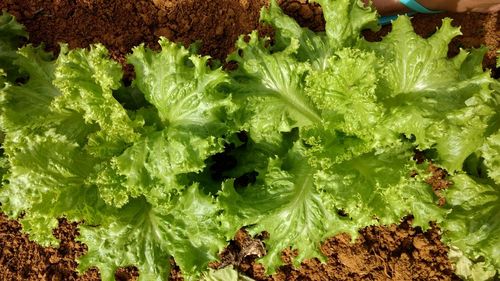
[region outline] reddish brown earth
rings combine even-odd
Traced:
[[[260,238],[255,239],[251,237],[244,231],[240,231],[230,245],[221,255],[221,262],[213,264],[216,268],[222,265],[232,264],[241,271],[259,281],[281,281],[352,280],[460,280],[453,273],[453,269],[447,258],[447,249],[440,241],[439,229],[434,226],[426,232],[411,226],[411,218],[403,221],[399,226],[395,225],[384,227],[368,227],[360,231],[355,243],[351,243],[351,237],[345,234],[338,235],[328,239],[321,245],[321,251],[327,258],[326,262],[322,263],[317,259],[304,260],[299,268],[294,268],[292,262],[297,253],[289,249],[283,252],[282,259],[286,265],[281,267],[273,277],[264,275],[265,270],[261,265],[255,262],[255,257],[264,252]]]
[[[243,0],[239,1],[229,0],[206,1],[188,0],[119,0],[115,1],[101,0],[1,0],[0,9],[5,9],[17,17],[19,21],[26,25],[30,35],[30,41],[37,44],[44,42],[49,50],[57,50],[59,42],[67,42],[71,48],[86,47],[94,43],[102,43],[110,49],[113,57],[120,59],[134,47],[144,42],[151,47],[157,47],[158,36],[164,36],[174,41],[188,45],[196,41],[203,41],[201,53],[210,55],[216,58],[224,58],[233,45],[239,35],[248,33],[258,26],[259,11],[265,0]]]
[[[196,41],[202,41],[201,53],[221,59],[232,50],[236,38],[259,27],[258,21],[259,9],[267,0],[221,0],[213,1],[179,0],[1,0],[0,10],[7,10],[16,16],[26,27],[30,34],[30,42],[36,44],[44,42],[48,50],[58,52],[58,42],[67,42],[71,48],[86,47],[90,44],[100,42],[109,47],[112,57],[122,62],[132,47],[143,42],[153,48],[157,48],[158,36],[164,36],[174,41],[188,45]],[[341,235],[328,239],[321,248],[327,259],[327,263],[321,263],[317,260],[306,260],[298,270],[289,265],[282,267],[274,277],[275,280],[455,280],[451,265],[447,258],[447,249],[440,241],[439,230],[436,226],[426,232],[412,228],[408,219],[398,226],[370,227],[361,230],[359,239],[351,244],[348,236]],[[53,234],[62,241],[59,248],[44,248],[29,241],[28,237],[20,232],[20,225],[0,214],[0,280],[99,280],[98,270],[92,270],[81,276],[77,276],[75,258],[85,253],[87,247],[75,241],[77,226],[61,219],[59,228]],[[500,25],[499,14],[445,14],[441,15],[417,15],[413,20],[417,33],[425,37],[432,34],[444,16],[453,17],[455,25],[461,25],[463,34],[452,42],[449,55],[457,54],[458,48],[468,48],[486,45],[491,49],[484,62],[486,67],[493,68],[496,49],[500,48]],[[250,237],[241,231],[221,255],[222,264],[234,264],[243,272],[259,280],[272,280],[254,260],[262,243]],[[282,0],[282,7],[303,25],[318,31],[323,29],[324,23],[319,6],[305,4],[306,0]],[[434,176],[429,180],[436,192],[449,185],[444,171],[431,171]],[[133,268],[124,268],[115,273],[117,280],[134,280],[139,273]],[[377,40],[391,29],[389,25],[377,33],[365,33],[368,39]],[[172,271],[172,280],[182,280],[181,274],[175,267]],[[286,251],[283,256],[285,262],[290,263],[294,251]]]
[[[0,280],[9,280],[37,281],[41,280],[62,281],[96,281],[101,279],[98,270],[94,269],[88,271],[84,274],[79,276],[76,271],[77,263],[75,259],[83,254],[87,251],[87,247],[79,242],[74,240],[78,235],[77,223],[70,223],[63,219],[59,220],[59,227],[53,231],[53,235],[60,240],[60,245],[58,248],[48,247],[42,247],[35,243],[30,241],[28,236],[21,233],[21,225],[16,221],[7,219],[5,215],[0,213]],[[120,268],[115,274],[116,280],[120,281],[125,280],[133,280],[138,276],[138,272],[133,268]]]
[[[131,48],[143,42],[151,47],[155,47],[159,36],[164,36],[174,41],[188,45],[196,41],[203,42],[201,53],[210,55],[216,58],[223,59],[227,53],[233,50],[234,42],[240,34],[245,34],[259,27],[258,20],[260,9],[268,0],[228,0],[208,1],[186,0],[118,0],[112,1],[100,0],[3,0],[0,3],[0,10],[7,10],[18,18],[26,27],[30,34],[30,42],[37,44],[44,42],[49,50],[57,51],[59,42],[67,42],[71,48],[86,47],[93,43],[102,43],[110,49],[112,57],[122,60],[125,53],[130,52]],[[488,55],[487,62],[488,67],[493,67],[494,50],[500,49],[500,25],[499,14],[479,14],[475,13],[435,15],[419,15],[413,18],[417,33],[423,36],[428,36],[433,33],[443,17],[450,17],[454,19],[454,25],[460,25],[464,34],[452,42],[450,54],[456,53],[459,47],[468,48],[486,45],[492,50]],[[306,0],[279,0],[287,13],[293,16],[303,25],[317,31],[322,30],[324,25],[320,7],[316,5],[306,5]],[[373,40],[389,31],[389,25],[376,35],[366,35]]]
[[[242,272],[258,281],[282,281],[297,280],[308,281],[333,280],[459,280],[453,273],[453,268],[447,257],[447,249],[440,241],[439,229],[434,226],[426,232],[411,226],[411,219],[407,219],[400,224],[383,227],[368,227],[361,230],[358,239],[353,243],[348,235],[342,234],[328,239],[321,245],[321,251],[327,258],[327,263],[321,263],[318,259],[305,260],[297,270],[291,264],[295,254],[292,250],[284,251],[282,258],[286,265],[281,267],[273,277],[265,275],[265,269],[254,260],[265,253],[264,246],[266,234],[253,238],[244,231],[239,231],[226,250],[221,253],[221,261],[211,265],[215,268],[233,264]],[[63,281],[95,281],[100,280],[99,272],[95,269],[90,270],[79,276],[76,271],[77,264],[75,259],[85,253],[87,247],[74,240],[78,233],[77,224],[61,220],[59,226],[54,232],[55,237],[61,240],[60,248],[43,247],[29,241],[29,237],[21,232],[20,224],[0,214],[0,280],[36,281],[40,280]],[[125,268],[117,271],[115,275],[117,281],[136,280],[139,273],[135,268]],[[183,280],[178,268],[174,267],[171,273],[171,280],[178,281]]]

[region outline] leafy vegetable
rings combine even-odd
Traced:
[[[495,277],[496,271],[489,266],[485,265],[484,261],[474,263],[469,259],[459,250],[455,247],[450,248],[449,256],[450,260],[455,263],[455,273],[464,280],[484,281],[489,280]]]
[[[16,72],[17,68],[13,65],[13,61],[16,57],[16,51],[20,44],[20,38],[28,38],[26,30],[24,32],[24,27],[15,21],[14,17],[4,11],[0,16],[0,69],[2,69],[2,75],[0,75],[0,86],[3,85],[2,81],[4,74],[9,74],[9,78],[13,79],[18,77],[19,73]]]
[[[3,211],[14,216],[27,213],[21,221],[32,238],[45,245],[57,242],[51,233],[61,215],[76,221],[85,221],[81,239],[89,246],[89,253],[81,262],[81,269],[100,264],[104,280],[113,280],[115,267],[136,264],[141,270],[143,280],[166,280],[169,271],[168,257],[175,253],[177,261],[187,276],[200,272],[224,245],[223,236],[217,235],[219,228],[216,205],[209,195],[200,193],[197,183],[183,184],[187,175],[201,170],[207,157],[224,149],[222,135],[226,130],[226,115],[232,105],[229,97],[217,93],[214,88],[228,74],[207,68],[204,59],[193,57],[183,48],[164,41],[165,53],[153,54],[148,50],[150,56],[170,55],[186,72],[186,80],[176,71],[168,72],[169,64],[154,65],[154,70],[137,78],[136,83],[146,80],[157,85],[169,85],[167,79],[174,79],[177,88],[155,93],[161,98],[166,95],[196,106],[175,108],[174,118],[187,117],[178,124],[167,118],[160,118],[160,109],[166,112],[173,107],[166,103],[149,104],[138,110],[126,110],[113,95],[121,86],[121,71],[119,65],[107,57],[107,51],[100,45],[89,50],[63,51],[56,61],[50,61],[49,56],[40,49],[29,46],[19,51],[15,64],[30,76],[28,82],[18,86],[8,84],[2,91],[2,127],[6,135],[3,144],[10,168],[0,195]],[[138,60],[144,49],[138,48],[134,54]],[[191,223],[182,220],[191,216]],[[199,219],[199,224],[193,224],[193,219]],[[195,78],[200,82],[193,85]]]
[[[234,269],[231,267],[227,267],[219,270],[212,270],[212,269],[206,274],[202,277],[201,281],[252,281],[254,280],[250,278],[239,273]]]
[[[245,226],[252,234],[269,231],[268,253],[261,261],[271,274],[281,263],[280,252],[288,246],[298,250],[297,264],[305,258],[320,257],[319,242],[343,231],[355,237],[360,228],[370,225],[395,223],[412,213],[415,225],[426,229],[433,220],[443,226],[443,240],[453,246],[464,277],[483,272],[491,274],[500,268],[499,183],[499,83],[480,68],[485,49],[463,51],[452,59],[447,58],[447,44],[461,32],[447,21],[427,40],[415,35],[408,17],[401,17],[393,23],[393,31],[380,42],[367,42],[359,33],[365,28],[377,28],[376,12],[359,1],[320,1],[327,22],[325,32],[313,33],[285,15],[274,1],[262,13],[262,19],[275,27],[274,44],[254,33],[237,41],[237,51],[227,59],[237,63],[237,70],[227,71],[209,66],[207,58],[161,38],[159,53],[138,45],[127,59],[135,68],[135,78],[130,86],[123,86],[121,65],[108,58],[107,50],[99,44],[87,50],[69,50],[64,46],[56,59],[39,47],[27,46],[15,51],[22,30],[5,13],[0,20],[0,54],[7,53],[10,59],[1,65],[1,127],[4,133],[2,167],[5,174],[0,196],[3,212],[20,219],[31,238],[45,245],[58,243],[50,234],[60,216],[80,222],[81,239],[90,249],[80,260],[81,271],[97,265],[104,280],[113,280],[116,268],[131,265],[138,266],[141,280],[168,280],[169,258],[173,256],[188,281],[197,279],[237,230]],[[429,162],[448,170],[453,186],[445,193],[447,204],[443,206],[426,181]],[[203,276],[204,280],[242,279],[228,269]],[[413,159],[415,150],[422,150],[430,159],[420,164]]]

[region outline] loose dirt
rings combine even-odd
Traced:
[[[321,247],[321,251],[327,258],[327,263],[322,263],[316,259],[305,260],[299,268],[293,268],[292,262],[297,253],[290,249],[283,252],[282,258],[285,264],[272,276],[266,276],[264,267],[255,260],[265,254],[264,242],[267,234],[262,234],[253,238],[244,230],[239,231],[226,249],[220,254],[221,262],[214,262],[211,267],[220,268],[232,264],[242,272],[258,281],[278,281],[301,280],[305,281],[338,280],[460,280],[453,274],[453,268],[447,257],[447,249],[440,241],[439,227],[434,226],[424,233],[420,228],[412,228],[410,218],[397,225],[364,228],[353,244],[349,235],[341,234],[326,240]],[[0,280],[18,281],[25,280],[64,280],[93,281],[100,280],[99,272],[94,268],[79,276],[76,271],[77,263],[74,259],[86,253],[87,247],[74,239],[78,234],[77,224],[61,219],[59,226],[54,232],[54,236],[62,241],[59,248],[43,247],[29,241],[29,236],[22,234],[20,224],[0,214]],[[119,269],[115,275],[117,281],[136,280],[139,273],[134,267]],[[170,278],[175,281],[183,280],[182,275],[178,268],[174,265]]]
[[[30,241],[28,235],[22,233],[20,224],[16,221],[12,220],[8,220],[4,214],[0,213],[0,280],[18,281],[38,281],[42,280],[61,281],[96,281],[101,280],[98,270],[92,269],[79,276],[76,270],[78,264],[75,260],[87,251],[87,247],[83,244],[74,240],[79,235],[76,223],[70,223],[64,219],[59,219],[59,227],[54,230],[53,234],[60,242],[59,248],[47,247],[42,247],[35,243]],[[133,267],[121,268],[116,271],[115,275],[116,281],[136,280],[139,275],[137,269]]]
[[[265,250],[257,246],[265,235],[253,238],[243,230],[239,232],[226,250],[221,253],[221,262],[211,265],[216,268],[231,264],[241,271],[259,281],[293,281],[297,280],[306,281],[343,280],[460,280],[453,272],[453,268],[447,258],[447,249],[440,241],[439,229],[434,225],[428,231],[424,232],[419,228],[411,227],[412,218],[408,218],[399,225],[394,225],[378,227],[368,227],[361,230],[358,237],[353,244],[349,235],[341,234],[326,240],[321,247],[321,252],[328,258],[325,264],[316,259],[305,260],[298,269],[293,267],[292,262],[297,252],[291,249],[285,250],[282,255],[282,259],[285,264],[272,276],[266,276],[264,268],[254,260],[258,257]],[[248,254],[249,249],[258,254]]]
[[[237,37],[260,27],[258,22],[259,10],[268,1],[264,0],[222,0],[214,1],[178,0],[1,0],[0,10],[6,10],[15,15],[26,27],[30,35],[30,42],[34,44],[44,43],[48,50],[58,52],[60,42],[67,42],[71,48],[84,47],[99,42],[108,47],[112,57],[122,62],[133,46],[143,43],[153,48],[158,48],[157,41],[160,35],[187,45],[197,41],[202,41],[200,52],[222,60],[233,48]],[[350,238],[343,234],[329,239],[320,248],[327,258],[327,263],[321,263],[316,259],[304,261],[299,269],[295,269],[290,265],[295,253],[291,250],[284,252],[283,259],[288,265],[282,267],[274,277],[265,276],[263,268],[253,260],[264,253],[259,248],[263,241],[248,236],[244,231],[239,232],[235,239],[222,254],[222,263],[213,263],[214,267],[233,264],[248,275],[261,280],[456,280],[450,263],[447,259],[447,248],[440,242],[439,229],[435,226],[426,232],[412,226],[409,219],[398,225],[364,228],[355,243],[350,243]],[[20,232],[21,226],[16,221],[8,220],[0,213],[0,280],[100,280],[98,270],[91,270],[82,276],[77,275],[75,258],[86,252],[86,246],[74,241],[78,233],[76,224],[71,224],[63,220],[53,234],[62,241],[59,248],[44,248],[29,241],[28,237]],[[500,48],[500,25],[499,14],[470,14],[417,15],[413,20],[417,33],[425,37],[430,36],[445,16],[453,17],[455,25],[461,25],[463,34],[452,42],[449,55],[457,54],[459,48],[487,46],[491,49],[484,62],[486,67],[494,68],[495,51]],[[288,14],[293,16],[303,25],[317,31],[325,29],[320,7],[307,4],[305,0],[285,0],[280,3]],[[115,277],[119,280],[136,280],[138,271],[132,267],[118,270]],[[387,26],[377,33],[366,32],[365,36],[370,40],[378,40],[391,29]],[[436,186],[446,183],[446,176],[439,171],[430,171],[436,175],[433,179]],[[175,280],[182,280],[181,274],[175,266],[171,278]]]
[[[13,0],[3,0],[0,4],[0,10],[6,9],[25,25],[30,35],[30,42],[37,44],[44,42],[48,49],[57,52],[60,42],[67,42],[70,48],[86,47],[94,43],[102,43],[110,49],[112,57],[119,60],[135,46],[144,43],[153,48],[157,48],[157,41],[160,36],[188,45],[198,41],[202,41],[201,54],[207,54],[220,59],[225,57],[227,53],[233,49],[234,43],[239,35],[248,33],[258,27],[259,12],[265,0],[244,0],[238,1],[228,0],[208,1],[186,0],[119,0],[115,1],[99,0],[27,0],[23,1]]]
[[[30,42],[37,44],[44,43],[48,49],[57,52],[60,42],[67,42],[71,48],[84,47],[100,42],[109,48],[112,57],[120,61],[124,61],[124,55],[130,52],[134,46],[144,43],[153,48],[158,48],[157,41],[160,36],[164,36],[174,41],[188,45],[198,41],[202,42],[201,53],[223,60],[227,54],[234,50],[234,43],[239,35],[246,34],[259,27],[258,21],[260,9],[268,0],[228,0],[208,1],[186,0],[118,0],[114,1],[100,0],[2,0],[0,4],[0,10],[7,10],[25,25],[30,34]],[[462,26],[463,35],[454,40],[451,46],[450,55],[456,54],[459,48],[468,48],[486,45],[491,49],[485,61],[487,67],[494,68],[496,52],[500,47],[500,22],[498,13],[489,15],[476,13],[456,14],[448,14],[434,15],[417,15],[413,20],[417,33],[425,37],[431,35],[444,17],[454,18],[454,25]],[[306,0],[279,0],[282,6],[288,14],[295,17],[299,23],[316,31],[324,30],[324,21],[320,7],[316,5],[309,5]],[[389,25],[377,33],[366,33],[368,38],[375,41],[391,30]]]

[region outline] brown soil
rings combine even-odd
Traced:
[[[58,248],[48,247],[42,247],[35,243],[30,241],[28,236],[21,233],[21,225],[16,221],[12,220],[8,220],[4,214],[0,213],[0,280],[9,280],[38,281],[42,280],[61,281],[95,281],[100,280],[100,275],[97,269],[92,269],[80,276],[76,271],[77,263],[75,259],[83,254],[87,251],[87,247],[74,239],[79,235],[76,223],[69,223],[63,219],[59,220],[59,227],[52,232],[56,238],[60,240],[60,245]],[[138,276],[138,271],[134,268],[120,268],[115,274],[116,280],[120,281],[129,280],[135,280]]]
[[[144,42],[151,47],[156,48],[159,36],[164,36],[174,41],[188,45],[197,41],[202,41],[201,53],[220,59],[233,50],[234,42],[240,34],[246,34],[259,27],[258,20],[260,9],[268,0],[220,0],[216,1],[178,0],[118,0],[114,1],[98,0],[23,0],[2,0],[0,4],[0,10],[6,10],[16,16],[18,20],[24,24],[30,34],[30,42],[37,44],[44,42],[49,50],[57,51],[60,42],[67,42],[71,48],[86,47],[90,44],[100,42],[110,49],[112,57],[122,61],[124,56],[132,47]],[[443,17],[450,17],[454,19],[454,24],[462,26],[463,35],[453,41],[449,54],[456,54],[459,48],[468,48],[486,45],[491,49],[485,62],[486,66],[494,68],[495,51],[500,48],[500,13],[487,15],[487,14],[468,13],[461,14],[417,15],[413,20],[417,33],[425,37],[431,35],[440,24]],[[320,6],[306,4],[307,0],[280,0],[282,7],[300,23],[317,31],[325,29]],[[379,34],[367,33],[366,37],[375,40],[390,31],[390,26],[385,26]]]
[[[36,44],[44,42],[49,50],[57,51],[59,42],[67,42],[71,48],[86,47],[93,43],[102,43],[110,49],[112,56],[120,60],[135,46],[144,42],[151,47],[157,47],[158,36],[163,36],[177,42],[181,42],[188,45],[196,41],[203,41],[201,53],[210,55],[216,58],[224,58],[233,47],[234,43],[239,35],[248,33],[257,28],[260,9],[265,0],[242,0],[238,1],[228,0],[208,1],[186,0],[120,0],[116,1],[98,0],[27,0],[23,1],[13,0],[2,0],[0,4],[0,10],[4,9],[16,16],[19,21],[25,25],[30,35],[30,41]]]
[[[446,203],[446,199],[442,193],[442,191],[450,187],[454,183],[447,179],[449,175],[447,171],[432,164],[430,164],[427,170],[432,175],[426,179],[426,183],[432,186],[433,191],[439,199],[439,205],[443,207]]]
[[[285,281],[356,280],[459,280],[447,258],[447,249],[440,241],[439,229],[434,226],[426,232],[411,226],[411,218],[407,218],[399,225],[376,227],[369,227],[362,229],[355,243],[351,243],[351,237],[344,233],[328,239],[321,245],[321,251],[328,258],[325,264],[316,259],[305,260],[298,269],[292,266],[292,262],[297,252],[289,249],[283,252],[282,259],[286,265],[281,267],[274,276],[266,276],[264,268],[254,260],[266,251],[259,246],[263,237],[252,238],[243,230],[239,232],[226,250],[221,255],[221,262],[212,265],[217,268],[232,264],[242,272],[259,281]]]
[[[258,18],[260,8],[267,0],[227,0],[209,1],[187,0],[25,0],[1,0],[0,10],[7,10],[16,16],[26,27],[30,34],[30,42],[36,44],[44,42],[49,50],[58,52],[58,42],[67,42],[71,48],[86,47],[90,44],[100,42],[110,49],[112,57],[123,62],[124,56],[134,46],[143,42],[156,49],[158,37],[163,36],[186,45],[202,40],[201,53],[221,59],[232,50],[237,37],[259,27]],[[352,245],[348,236],[341,235],[328,239],[321,247],[328,260],[324,265],[315,260],[306,260],[298,270],[289,265],[280,269],[274,280],[455,280],[451,266],[446,257],[446,248],[440,243],[439,230],[435,227],[426,232],[411,227],[409,222],[405,221],[400,226],[370,227],[362,230],[359,239]],[[62,241],[59,248],[44,248],[29,241],[28,237],[20,233],[20,225],[0,214],[0,280],[99,280],[98,270],[92,270],[81,276],[77,276],[75,258],[86,252],[86,247],[74,240],[77,233],[76,225],[62,220],[54,235]],[[454,40],[451,46],[450,55],[456,54],[459,47],[466,48],[487,45],[491,50],[485,60],[485,66],[494,68],[495,50],[500,48],[500,25],[499,14],[445,14],[441,15],[417,15],[413,20],[417,33],[427,37],[433,33],[444,16],[452,16],[455,25],[461,25],[464,35]],[[262,254],[259,250],[261,243],[240,232],[225,253],[222,260],[224,264],[234,264],[242,271],[258,280],[273,280],[263,274],[263,268],[254,262],[254,258]],[[306,5],[304,0],[282,0],[282,7],[302,24],[316,30],[323,30],[324,23],[319,6]],[[134,268],[125,268],[116,273],[117,280],[134,280],[138,273]],[[377,40],[391,29],[389,25],[378,33],[366,33],[367,39]],[[445,176],[438,171],[434,171],[436,183],[446,183]],[[174,266],[172,280],[182,280],[180,273]],[[284,253],[284,260],[290,262],[293,257],[293,250]],[[232,253],[232,258],[228,258],[228,253]]]
[[[305,281],[336,280],[458,280],[447,257],[447,249],[440,241],[439,229],[434,226],[426,232],[411,226],[411,218],[398,225],[370,227],[361,230],[359,238],[353,243],[348,235],[342,234],[328,239],[321,247],[321,251],[327,258],[327,263],[321,263],[318,259],[305,260],[297,270],[291,264],[296,252],[290,250],[284,251],[282,258],[286,265],[280,268],[274,276],[266,276],[264,268],[254,260],[265,254],[263,241],[268,234],[259,235],[255,238],[250,237],[244,230],[238,232],[225,251],[221,252],[221,262],[212,263],[212,267],[219,268],[232,264],[242,272],[258,281],[284,281],[301,280]],[[61,220],[59,226],[54,232],[55,237],[61,240],[60,248],[44,248],[30,241],[27,235],[21,233],[21,227],[18,222],[10,220],[0,213],[0,280],[54,280],[67,280],[90,281],[100,280],[99,272],[93,268],[81,276],[77,276],[75,259],[86,252],[86,246],[74,240],[78,233],[77,224]],[[136,280],[139,274],[134,267],[117,270],[115,276],[117,281]],[[178,281],[183,280],[179,270],[173,263],[174,267],[171,273],[171,280]]]

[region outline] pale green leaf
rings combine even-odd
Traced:
[[[0,16],[0,68],[9,76],[8,79],[10,81],[14,81],[20,74],[17,67],[12,63],[17,57],[16,51],[20,45],[21,39],[26,39],[28,35],[23,26],[17,22],[13,16],[2,10],[2,14]],[[0,84],[1,87],[4,84]]]
[[[196,280],[200,272],[206,268],[209,262],[217,258],[216,254],[226,244],[223,238],[219,233],[220,227],[217,221],[217,210],[212,199],[200,193],[196,185],[188,188],[179,198],[174,208],[167,211],[154,207],[141,198],[132,200],[122,208],[116,211],[105,223],[98,226],[86,225],[81,228],[81,240],[90,247],[88,253],[79,259],[81,271],[93,266],[98,266],[104,281],[114,280],[114,271],[119,267],[134,265],[138,267],[140,273],[139,280],[168,280],[168,275],[170,271],[169,259],[172,255],[180,267],[186,280]]]
[[[210,269],[208,273],[204,274],[201,280],[199,281],[253,281],[255,280],[251,278],[244,275],[240,273],[235,269],[231,266],[229,267],[224,267],[226,268],[216,270]]]
[[[498,273],[500,266],[500,188],[499,186],[480,179],[475,179],[463,174],[459,174],[451,178],[454,183],[452,187],[447,190],[446,196],[451,212],[442,223],[443,231],[443,239],[460,250],[470,259],[476,262],[484,259],[495,267]]]
[[[361,40],[361,31],[367,29],[377,30],[379,28],[376,10],[372,7],[364,7],[365,5],[364,1],[358,0],[314,0],[313,2],[318,2],[321,6],[325,20],[325,31],[328,38],[330,47],[335,49],[339,49],[343,47],[356,45]]]
[[[493,280],[496,274],[496,271],[491,264],[483,261],[479,262],[473,262],[466,256],[456,247],[452,246],[449,251],[448,257],[455,267],[455,272],[462,280],[471,281],[484,281]]]
[[[484,144],[481,148],[482,155],[485,160],[485,164],[488,170],[488,176],[494,180],[496,184],[500,184],[500,130],[496,134],[489,136]]]
[[[197,131],[209,135],[224,132],[227,113],[233,110],[230,97],[218,92],[217,86],[227,81],[227,74],[220,69],[213,70],[207,65],[208,57],[203,57],[190,53],[190,51],[163,38],[159,42],[162,49],[158,54],[149,49],[145,49],[143,45],[135,48],[132,54],[128,57],[128,61],[135,67],[136,77],[133,83],[145,96],[147,101],[156,107],[164,127],[179,127]]]

